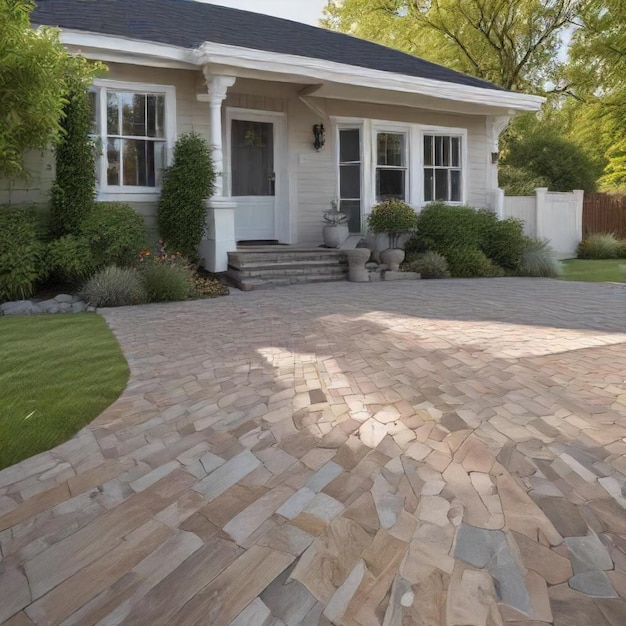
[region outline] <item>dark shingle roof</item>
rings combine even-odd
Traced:
[[[188,0],[38,0],[31,19],[34,24],[55,26],[171,45],[193,49],[206,41],[266,51],[319,59],[405,75],[488,89],[501,89],[495,85],[424,60],[365,40],[287,20],[250,12]]]

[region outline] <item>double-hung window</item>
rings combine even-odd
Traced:
[[[174,139],[175,97],[174,87],[165,86],[97,81],[91,93],[92,115],[92,135],[98,147],[97,174],[100,193],[157,193],[161,185],[162,173],[167,164],[168,152]]]
[[[424,202],[436,201],[457,202],[462,202],[462,136],[456,136],[433,134],[424,134]]]
[[[376,197],[377,201],[396,200],[407,201],[407,134],[400,132],[377,132],[376,137]]]

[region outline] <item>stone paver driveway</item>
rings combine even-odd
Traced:
[[[132,368],[132,381],[120,400],[70,442],[0,473],[0,621],[10,624],[265,625],[502,625],[618,626],[626,624],[626,291],[623,287],[520,279],[358,285],[346,283],[288,288],[209,301],[108,311],[104,314],[120,340]]]

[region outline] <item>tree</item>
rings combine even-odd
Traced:
[[[14,178],[26,174],[22,155],[26,149],[46,149],[51,142],[57,139],[61,132],[60,120],[64,103],[66,69],[69,56],[59,40],[57,32],[51,29],[32,30],[29,17],[35,3],[28,0],[0,0],[0,174]]]
[[[492,82],[507,89],[516,90],[543,90],[547,81],[554,79],[558,66],[558,50],[561,44],[560,34],[567,28],[584,0],[329,0],[325,13],[324,23],[327,27],[388,45]]]

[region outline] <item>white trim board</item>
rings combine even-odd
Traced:
[[[390,91],[427,95],[446,100],[460,101],[520,111],[538,111],[545,100],[538,96],[470,86],[454,83],[393,73],[319,59],[278,53],[211,42],[205,42],[196,50],[88,32],[66,30],[61,32],[61,41],[67,45],[77,46],[86,55],[85,49],[107,50],[128,55],[131,63],[133,58],[146,57],[199,67],[207,64],[255,70],[261,72],[273,72],[279,75],[297,76],[324,82],[329,81]]]

